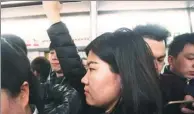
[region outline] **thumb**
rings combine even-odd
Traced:
[[[186,95],[184,98],[184,100],[194,100],[194,98],[190,95]]]

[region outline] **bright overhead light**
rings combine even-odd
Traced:
[[[23,3],[27,3],[38,2],[36,1],[4,1],[6,2],[1,2],[1,5],[14,4]]]

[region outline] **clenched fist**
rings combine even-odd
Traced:
[[[51,22],[52,24],[56,23],[60,21],[60,11],[62,8],[62,6],[59,1],[42,1],[44,11],[45,11],[47,17]]]

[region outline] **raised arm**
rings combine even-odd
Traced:
[[[61,6],[59,2],[60,1],[43,1],[43,7],[48,18],[52,25],[51,26],[47,31],[47,32],[52,44],[53,45],[56,52],[64,75],[69,81],[70,85],[76,89],[79,93],[83,94],[83,84],[81,84],[81,78],[85,75],[86,71],[79,56],[75,45],[72,39],[66,26],[63,22],[61,22],[60,16],[60,12]]]

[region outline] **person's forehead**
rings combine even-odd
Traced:
[[[56,52],[54,51],[56,50],[52,49],[48,52]]]
[[[186,44],[183,49],[182,51],[184,54],[188,54],[193,55],[194,53],[194,44]]]
[[[50,50],[49,53],[51,55],[56,54],[56,51],[54,50]]]
[[[165,55],[165,49],[166,51],[165,42],[163,41],[158,41],[146,38],[143,39],[147,42],[151,49],[154,56],[155,57],[160,57]]]
[[[87,60],[82,60],[82,62],[87,62]]]
[[[92,63],[99,63],[94,65],[98,65],[103,63],[103,62],[96,54],[91,51],[90,51],[88,55],[87,62],[87,64],[91,62],[92,60]]]
[[[98,56],[91,51],[90,51],[88,55],[87,62],[91,61],[95,61],[98,60]]]

